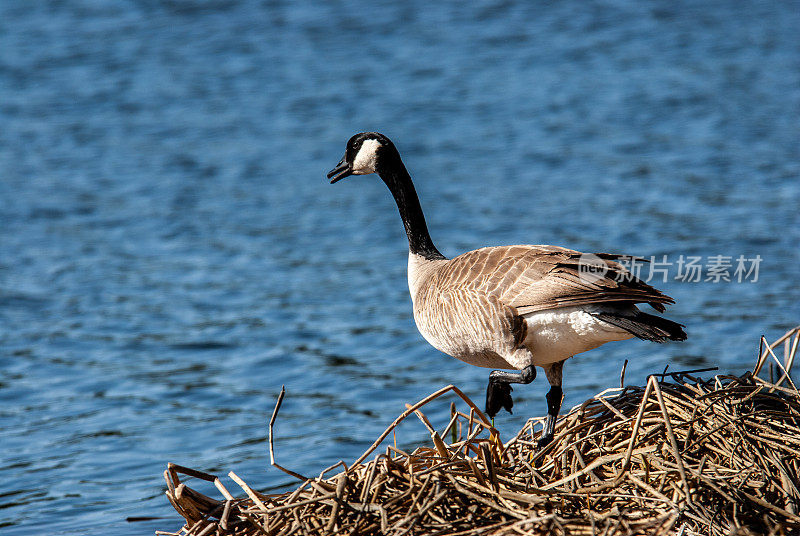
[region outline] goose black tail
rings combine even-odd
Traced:
[[[592,313],[596,318],[625,330],[641,339],[661,343],[668,341],[684,341],[687,337],[682,325],[664,318],[639,311],[631,312],[602,312]]]

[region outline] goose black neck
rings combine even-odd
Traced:
[[[388,187],[394,197],[404,224],[409,244],[410,252],[424,257],[429,260],[446,259],[437,249],[433,243],[429,233],[419,199],[410,176],[396,151],[390,151],[396,154],[385,154],[382,158],[382,162],[378,174]]]

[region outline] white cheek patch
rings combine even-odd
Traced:
[[[378,148],[382,146],[377,140],[369,139],[363,142],[353,162],[352,167],[354,174],[367,174],[374,173],[376,169],[377,154]]]

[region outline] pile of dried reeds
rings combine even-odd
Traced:
[[[450,385],[408,408],[366,452],[350,466],[340,463],[314,478],[303,477],[273,464],[304,481],[295,491],[269,496],[254,491],[232,472],[229,476],[246,492],[247,498],[235,499],[217,477],[171,464],[165,473],[169,500],[187,522],[178,534],[396,534],[713,534],[800,534],[800,394],[788,376],[800,339],[800,328],[796,328],[762,351],[753,373],[702,380],[691,371],[649,376],[646,386],[607,390],[571,410],[557,425],[555,439],[544,451],[536,451],[539,419],[529,421],[517,435],[502,445],[496,431],[478,408],[456,388]],[[432,446],[422,446],[409,453],[391,446],[369,461],[365,461],[404,418],[415,412],[431,433]],[[449,391],[459,396],[469,407],[467,414],[450,405],[452,417],[440,433],[418,409]],[[179,473],[214,482],[225,500],[211,499],[180,482]],[[781,376],[774,382],[757,377],[765,361],[774,358]],[[781,364],[772,351],[781,343],[787,343],[785,364]],[[343,471],[327,478],[324,474],[341,465]],[[280,402],[280,398],[270,423],[270,436]]]

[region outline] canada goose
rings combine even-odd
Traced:
[[[392,193],[404,224],[409,244],[408,278],[415,322],[422,336],[434,347],[458,359],[480,367],[519,370],[515,372],[495,370],[490,373],[486,399],[486,412],[492,419],[502,407],[510,412],[513,404],[510,383],[529,383],[536,378],[536,366],[542,367],[551,386],[547,395],[548,413],[539,446],[543,447],[551,441],[562,400],[562,366],[567,358],[609,342],[637,337],[656,342],[686,340],[681,324],[639,311],[635,304],[647,303],[660,312],[674,300],[635,277],[616,261],[627,256],[607,254],[585,255],[577,251],[549,245],[523,245],[481,248],[447,260],[434,246],[412,181],[394,144],[377,131],[355,134],[348,142],[344,157],[327,175],[332,184],[348,176],[377,173]],[[597,269],[589,272],[583,270],[587,260]]]

